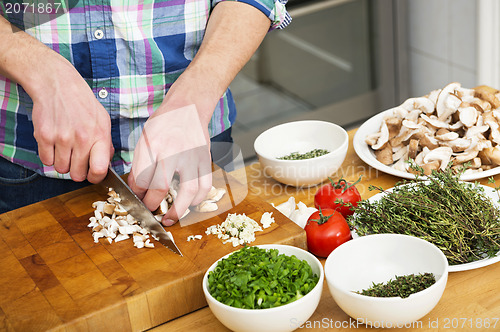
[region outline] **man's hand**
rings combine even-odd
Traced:
[[[69,172],[73,180],[82,181],[86,179],[94,183],[99,182],[105,177],[113,151],[111,139],[111,128],[109,115],[95,97],[90,88],[74,67],[66,59],[26,33],[13,26],[4,18],[0,16],[0,74],[20,84],[33,100],[34,105],[32,115],[34,130],[34,136],[38,143],[39,155],[42,163],[49,166],[53,165],[56,171],[63,173]]]
[[[86,179],[94,184],[104,180],[113,151],[111,139],[111,128],[110,117],[104,108],[97,100],[87,84],[72,67],[68,65],[53,71],[53,75],[45,81],[45,89],[38,92],[32,97],[34,104],[32,116],[34,129],[34,136],[37,141],[39,154],[42,163],[48,166],[54,166],[56,171],[63,174],[69,172],[72,179],[79,182]]]
[[[196,105],[192,104],[181,108],[169,109],[168,101],[164,103],[146,123],[141,136],[135,150],[132,170],[128,179],[131,188],[150,210],[155,210],[166,196],[175,173],[180,176],[180,187],[177,197],[172,206],[163,218],[163,224],[169,226],[175,223],[191,205],[197,205],[205,198],[212,185],[211,164],[207,124],[202,124]]]

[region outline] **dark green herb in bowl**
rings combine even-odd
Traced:
[[[290,303],[302,297],[311,291],[318,282],[319,277],[313,273],[311,266],[304,260],[300,260],[296,257],[282,254],[276,249],[267,250],[256,247],[244,247],[218,262],[216,268],[208,273],[208,289],[211,295],[220,302],[233,307],[251,309],[262,309],[276,307]]]
[[[412,274],[400,276],[395,276],[395,279],[391,279],[385,283],[375,283],[369,288],[355,293],[363,295],[375,297],[397,297],[406,298],[413,294],[423,290],[433,285],[436,281],[434,275],[431,273],[425,273],[423,274]]]
[[[329,151],[325,149],[315,149],[305,153],[293,152],[288,155],[277,158],[277,159],[284,160],[301,160],[314,158],[325,155],[329,153]]]

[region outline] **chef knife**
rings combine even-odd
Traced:
[[[119,194],[121,199],[120,203],[126,211],[136,219],[142,227],[146,229],[161,243],[175,253],[182,256],[182,254],[175,244],[169,231],[168,234],[163,227],[154,216],[151,212],[127,185],[124,181],[110,166],[107,175],[101,184],[109,189],[112,188]]]

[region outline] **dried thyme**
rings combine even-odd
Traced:
[[[461,264],[476,261],[481,259],[494,257],[500,249],[500,209],[484,194],[484,189],[476,184],[468,183],[459,180],[460,173],[456,174],[453,170],[448,169],[442,172],[434,172],[424,182],[417,178],[405,184],[397,184],[392,192],[387,192],[380,188],[371,186],[370,190],[377,190],[386,193],[380,200],[372,202],[366,200],[359,202],[354,214],[348,221],[351,227],[361,236],[369,234],[386,233],[391,233],[411,235],[424,239],[434,244],[443,251],[450,265]]]
[[[395,279],[391,279],[386,283],[375,283],[369,288],[355,293],[363,295],[375,297],[396,297],[407,298],[412,294],[423,290],[433,285],[436,281],[434,276],[432,273],[417,274],[412,274],[401,276],[395,276]]]
[[[329,153],[329,151],[324,149],[315,149],[305,153],[293,152],[291,154],[281,157],[280,157],[276,159],[285,160],[301,160],[315,158]]]

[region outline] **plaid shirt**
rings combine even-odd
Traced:
[[[69,60],[92,89],[95,95],[110,115],[112,126],[112,139],[115,150],[112,163],[119,174],[130,171],[134,148],[145,122],[161,103],[168,89],[193,59],[201,44],[208,18],[214,6],[222,0],[80,0],[66,14],[46,18],[7,12],[4,0],[0,5],[0,12],[5,18]],[[51,167],[44,166],[39,159],[31,121],[32,101],[22,87],[0,75],[0,156],[49,177],[69,178],[69,174],[59,174]],[[236,116],[234,101],[228,88],[218,103],[209,125],[209,135],[215,136],[231,126]],[[286,0],[239,0],[260,9],[271,21],[271,29],[285,27],[291,20],[285,8]],[[43,20],[48,23],[39,24]]]

